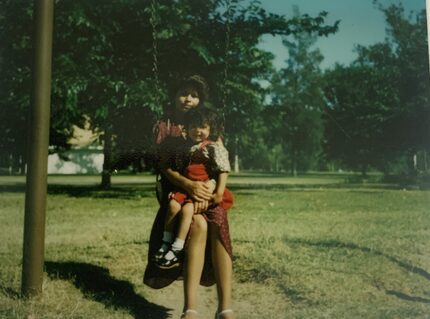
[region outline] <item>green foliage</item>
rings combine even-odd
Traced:
[[[25,4],[21,1],[10,1],[2,0],[0,3],[1,8],[0,13],[0,42],[2,43],[0,47],[0,71],[2,75],[0,79],[0,129],[2,133],[0,139],[0,154],[6,154],[12,158],[13,164],[18,165],[16,158],[23,158],[23,163],[25,163],[28,121],[27,116],[29,110],[31,86],[30,73],[30,67],[32,51],[31,50],[30,32],[32,29],[31,21],[32,15],[32,4]],[[20,22],[17,24],[17,17],[20,17]]]
[[[340,160],[349,168],[358,169],[365,173],[369,167],[377,168],[388,174],[394,167],[399,167],[396,163],[401,162],[408,158],[409,173],[413,170],[412,155],[419,151],[426,152],[430,149],[428,137],[430,133],[430,90],[425,12],[417,13],[415,17],[406,17],[402,6],[393,5],[388,7],[379,6],[386,16],[388,37],[385,42],[365,47],[357,46],[358,59],[348,67],[337,66],[326,75],[326,96],[328,104],[327,115],[328,120],[326,149],[330,158]]]
[[[304,171],[309,169],[315,168],[322,149],[322,144],[324,124],[322,115],[323,107],[323,95],[319,65],[323,58],[319,50],[311,48],[316,40],[315,36],[303,32],[294,35],[293,40],[284,39],[284,44],[288,50],[287,67],[283,69],[273,77],[272,84],[273,95],[272,104],[267,109],[267,122],[273,129],[268,131],[269,138],[283,147],[288,165],[292,174],[295,175],[298,170]]]
[[[392,154],[386,133],[388,124],[392,110],[397,104],[396,93],[390,82],[393,78],[390,70],[371,67],[364,65],[356,65],[348,67],[337,66],[326,75],[326,94],[328,105],[326,111],[328,125],[326,129],[327,139],[326,150],[331,159],[341,159],[348,167],[365,173],[370,166],[382,165]]]
[[[125,0],[112,2],[75,0],[56,2],[55,7],[52,89],[51,145],[64,149],[73,124],[80,125],[89,117],[93,130],[108,131],[105,137],[128,133],[121,128],[115,129],[115,118],[120,111],[138,110],[148,116],[139,123],[146,133],[153,119],[161,114],[169,100],[169,90],[177,78],[185,74],[200,73],[209,80],[213,104],[222,109],[226,119],[226,134],[233,138],[251,131],[253,121],[262,109],[264,91],[258,81],[270,77],[273,55],[256,47],[262,34],[290,35],[305,32],[322,35],[336,31],[337,25],[325,25],[325,12],[314,18],[304,15],[289,19],[279,15],[267,13],[258,1],[245,2],[238,0],[232,0],[228,11],[226,1],[157,0],[154,7],[150,1]],[[2,0],[0,4],[1,38],[8,45],[2,46],[0,63],[5,75],[2,80],[0,99],[4,115],[1,125],[10,134],[1,138],[3,147],[8,152],[14,143],[26,134],[23,129],[26,111],[20,112],[29,105],[31,49],[32,7],[28,2]],[[157,63],[159,86],[155,80],[153,67],[156,58]],[[119,136],[114,146],[122,149],[127,148],[118,144],[126,139]],[[10,125],[15,114],[19,114],[18,125]],[[110,171],[112,167],[108,164],[105,171]]]

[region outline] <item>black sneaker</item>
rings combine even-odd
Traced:
[[[177,266],[182,262],[183,256],[184,255],[183,250],[179,251],[176,251],[172,249],[169,250],[164,254],[162,258],[157,261],[156,262],[159,268],[164,269],[169,269],[173,268]],[[172,252],[174,256],[172,259],[166,259],[165,256],[170,252]]]

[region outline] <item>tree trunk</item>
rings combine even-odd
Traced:
[[[426,150],[423,151],[424,161],[424,170],[426,173],[428,168],[427,161],[427,154]]]
[[[239,158],[237,153],[234,157],[234,171],[235,173],[239,173]]]
[[[297,157],[295,152],[293,152],[291,162],[291,175],[295,177],[296,175],[297,177]]]
[[[363,178],[366,177],[367,177],[367,165],[365,164],[364,163],[361,167],[361,174]]]
[[[9,174],[10,175],[14,174],[13,173],[13,156],[12,152],[9,156],[8,168]]]
[[[238,142],[239,140],[237,136],[235,139],[235,147],[234,164],[234,171],[235,173],[239,173],[239,164],[238,147]]]
[[[110,127],[107,125],[105,128],[103,140],[104,144],[104,151],[103,149],[104,156],[103,169],[102,174],[101,187],[104,189],[109,189],[111,186],[111,182],[112,160],[112,135]]]
[[[21,155],[19,160],[20,172],[21,175],[26,175],[27,171],[26,166],[26,159]]]

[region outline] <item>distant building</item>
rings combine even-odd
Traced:
[[[73,127],[73,135],[67,143],[71,145],[70,149],[60,154],[56,153],[48,155],[48,174],[98,174],[102,172],[103,163],[104,159],[103,148],[99,141],[100,132],[94,132],[89,129],[89,125],[86,125],[83,129],[75,125]]]

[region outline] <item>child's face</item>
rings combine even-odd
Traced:
[[[194,142],[198,143],[207,140],[210,134],[210,127],[208,124],[204,124],[198,127],[194,127],[192,126],[188,128],[188,135],[190,139]]]
[[[175,97],[175,106],[177,110],[184,113],[198,106],[200,101],[198,91],[191,87],[185,87],[180,89],[179,89]]]

